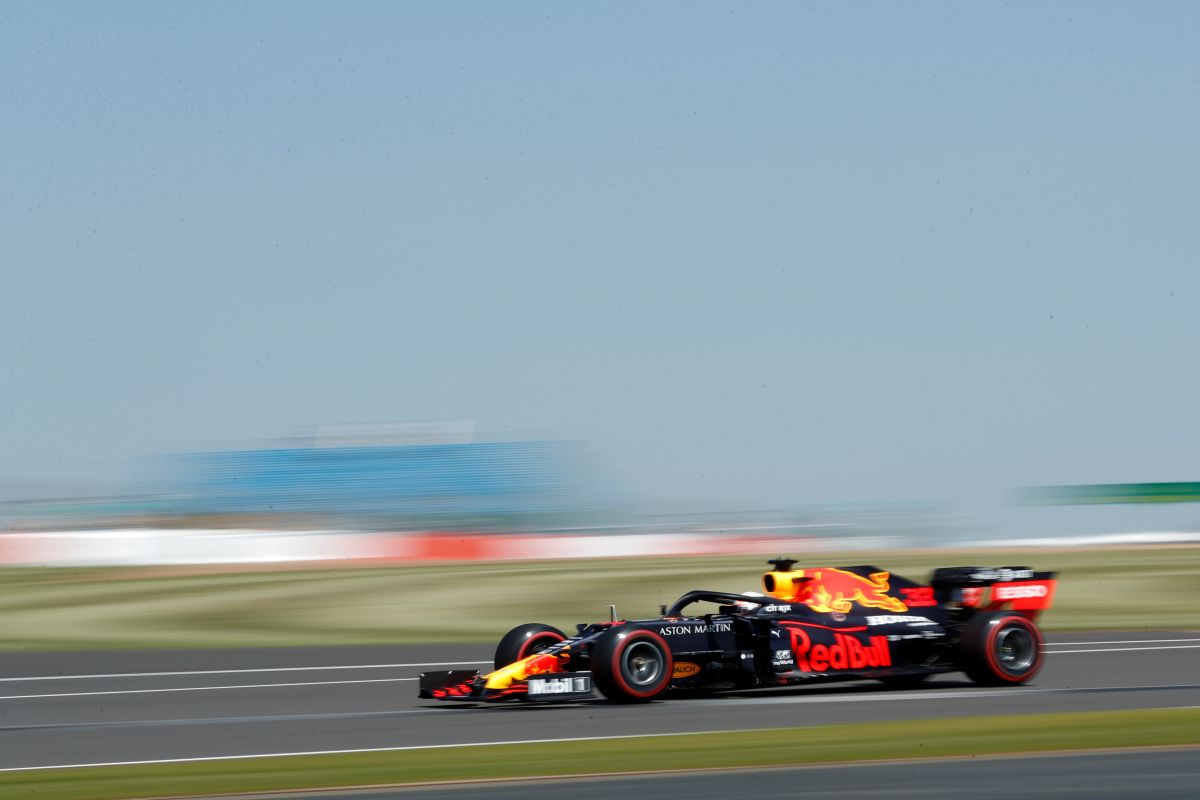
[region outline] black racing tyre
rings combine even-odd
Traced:
[[[610,631],[594,644],[591,654],[591,664],[595,685],[610,702],[621,703],[649,702],[660,695],[669,687],[673,671],[673,658],[669,645],[659,634],[651,630],[617,628]]]
[[[518,626],[510,631],[502,638],[497,646],[494,657],[494,669],[500,669],[566,639],[566,635],[558,629],[548,625],[537,623],[531,623]]]
[[[1042,634],[1035,624],[1024,615],[1001,611],[981,614],[968,621],[959,644],[962,668],[975,684],[990,686],[1018,685],[1029,681],[1041,669],[1044,659]]]
[[[880,681],[886,688],[896,690],[916,689],[921,687],[927,680],[930,676],[930,673],[910,673],[908,674],[891,675],[879,678]]]

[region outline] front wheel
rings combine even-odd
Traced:
[[[1024,616],[1008,612],[995,612],[977,616],[968,623],[959,645],[965,673],[977,684],[991,686],[1015,685],[1027,682],[1040,670],[1044,660],[1043,639],[1040,631],[1034,623]]]
[[[610,631],[592,647],[591,664],[596,686],[609,701],[617,703],[632,703],[647,702],[662,694],[668,688],[673,672],[673,658],[667,642],[656,632],[644,629],[626,630],[618,628]]]
[[[494,655],[494,667],[498,670],[563,641],[567,638],[563,632],[551,626],[538,623],[530,623],[518,626],[510,631],[500,640]]]

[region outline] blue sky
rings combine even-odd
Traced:
[[[1197,270],[1200,168],[1200,9],[1189,3],[541,4],[7,3],[0,11],[0,443],[10,475],[33,463],[67,472],[202,443],[270,438],[326,423],[474,417],[484,432],[587,440],[641,496],[769,505],[931,498],[978,508],[1001,502],[1011,485],[1196,479],[1200,274]]]

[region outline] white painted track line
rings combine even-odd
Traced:
[[[93,674],[8,677],[0,678],[1,682],[65,680],[107,679],[199,675],[239,674],[310,671],[357,670],[452,666],[474,666],[492,662],[488,659],[476,661],[412,663],[291,667],[206,670],[154,672]]]
[[[0,682],[23,682],[189,676],[317,671],[360,670],[469,666],[481,666],[492,662],[489,658],[473,661],[461,661],[339,665],[176,671],[116,673],[0,677]],[[1099,650],[1047,650],[1055,654],[1070,652],[1110,652],[1161,649],[1187,649],[1200,646],[1200,637],[1187,638],[1089,641],[1081,642],[1046,642],[1046,648],[1068,648],[1099,645],[1134,645],[1184,643],[1192,643],[1179,647],[1128,647]]]
[[[320,686],[325,685],[339,685],[414,681],[419,679],[413,677],[389,678],[338,681],[321,681],[269,684],[235,685],[119,690],[1,696],[0,700],[14,700],[94,696],[209,691],[268,688]]]
[[[428,745],[393,746],[387,747],[266,753],[142,760],[63,764],[40,766],[12,767],[0,768],[0,773],[39,770],[61,770],[93,767],[132,766],[177,763],[192,763],[246,759],[259,759],[287,757],[365,753],[456,749],[468,747],[486,747],[527,744],[545,744],[559,742],[581,742],[671,737],[708,734],[722,734],[737,735],[745,730],[703,730],[644,734],[628,734],[582,737],[572,737],[541,739],[525,739],[498,741],[485,741]],[[1001,694],[1011,696],[1012,690],[982,693],[955,693],[955,697],[985,694]],[[889,695],[887,699],[910,699],[901,695]],[[1038,692],[1061,691],[1048,689],[1043,690],[1029,689],[1021,691]],[[755,702],[776,702],[768,698],[761,698]],[[1188,709],[1194,706],[1176,706],[1172,709]],[[828,702],[836,702],[835,698],[827,698]],[[913,700],[921,693],[913,693]]]
[[[629,734],[604,736],[474,742],[431,745],[418,745],[351,749],[252,754],[246,755],[193,757],[168,759],[67,764],[36,767],[12,767],[0,768],[0,773],[36,770],[53,770],[116,766],[139,766],[156,764],[222,761],[233,759],[256,759],[298,756],[333,755],[381,752],[391,752],[438,749],[454,749],[468,747],[513,745],[524,744],[545,744],[559,742],[578,742],[685,736],[703,734],[736,734],[745,732],[734,730],[707,730],[648,734]]]
[[[1048,642],[1047,646],[1061,647],[1080,646],[1123,644],[1179,643],[1180,642],[1187,642],[1200,643],[1200,637],[1193,637],[1189,638],[1169,639],[1149,639],[1127,640],[1095,641],[1067,642]]]
[[[477,666],[488,664],[490,660],[470,661],[397,663],[205,670],[34,676],[0,677],[0,683],[166,677],[179,676],[216,676],[221,675],[352,670],[379,670],[390,669]],[[1180,638],[1176,639],[1117,640],[1075,642],[1052,642],[1045,645],[1047,655],[1061,655],[1162,650],[1200,649],[1200,638]],[[412,680],[416,678],[389,678],[364,680],[295,682],[291,683],[243,685],[65,693],[52,693],[6,696],[0,696],[0,700],[51,697],[203,690],[328,685]],[[1140,645],[1129,647],[1091,648],[1092,645]],[[1087,649],[1057,649],[1080,647]]]
[[[1152,647],[1128,647],[1073,650],[1047,650],[1045,654],[1055,656],[1076,654],[1097,653],[1126,652],[1173,650],[1200,649],[1200,644],[1192,645],[1171,645]]]

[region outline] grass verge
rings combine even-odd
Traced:
[[[0,773],[0,796],[36,800],[97,800],[408,783],[432,781],[562,776],[601,773],[791,765],[921,757],[964,757],[1018,753],[1147,746],[1200,745],[1200,709],[1158,709],[1146,710],[926,720],[568,742],[463,747],[444,749],[253,759],[235,759],[207,762]]]
[[[625,617],[655,616],[657,607],[694,588],[742,591],[758,589],[763,557],[604,559],[575,562],[488,563],[212,572],[210,568],[0,569],[0,649],[19,650],[173,647],[240,647],[495,641],[514,624],[540,620],[571,631],[575,623],[606,618],[609,602]],[[874,563],[897,574],[925,581],[934,566],[1024,564],[1061,573],[1054,607],[1040,620],[1047,630],[1200,629],[1200,546],[1097,550],[852,552],[812,554],[810,561],[833,564]]]

